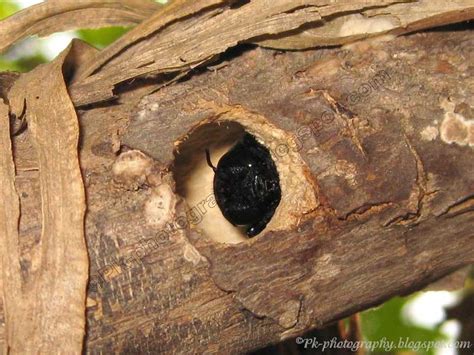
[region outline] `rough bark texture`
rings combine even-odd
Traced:
[[[90,353],[242,352],[275,342],[380,303],[397,294],[406,294],[474,261],[474,211],[473,55],[473,32],[415,34],[388,42],[360,43],[349,48],[285,53],[261,49],[243,50],[214,70],[194,71],[192,78],[145,97],[136,108],[135,104],[143,91],[137,90],[121,98],[121,104],[80,111],[81,127],[81,164],[87,195],[86,235],[90,261],[90,281],[88,294],[86,350]],[[283,204],[279,216],[290,223],[285,227],[274,223],[257,238],[232,245],[218,243],[207,236],[200,223],[178,223],[193,216],[177,191],[174,160],[180,148],[190,150],[185,141],[205,123],[237,121],[270,146],[278,167],[291,166],[304,172],[294,181],[309,184],[299,213],[292,216],[290,206]],[[17,187],[25,216],[33,216],[40,208],[37,174],[27,171],[32,155],[24,132],[14,139],[17,169],[23,172]],[[25,252],[38,241],[41,228],[37,218],[21,221]],[[292,193],[301,194],[297,185],[286,184],[284,190],[290,202]],[[285,133],[280,136],[271,136],[269,127]],[[210,199],[205,205],[208,210],[218,209]]]
[[[245,50],[216,71],[196,72],[192,78],[146,97],[132,114],[132,104],[82,111],[83,145],[81,158],[88,196],[87,236],[92,276],[89,293],[87,350],[92,352],[220,351],[242,352],[303,332],[383,301],[397,294],[406,294],[474,261],[473,220],[474,165],[472,141],[473,47],[472,32],[418,34],[384,43],[361,43],[346,49],[282,53],[260,49]],[[287,230],[269,231],[248,242],[235,245],[219,244],[199,232],[199,226],[167,229],[152,219],[146,206],[167,187],[176,188],[170,172],[176,146],[201,123],[223,118],[237,120],[251,112],[293,136],[287,147],[302,158],[318,205]],[[127,157],[146,167],[119,180],[112,167],[120,144],[146,153],[150,159],[130,150]],[[175,222],[188,208],[177,194],[166,210]]]
[[[474,18],[474,5],[468,0],[437,1],[383,0],[365,0],[339,1],[317,0],[255,0],[251,1],[235,0],[231,1],[215,0],[175,0],[99,53],[78,69],[76,77],[70,88],[71,97],[77,106],[103,101],[113,100],[118,87],[139,76],[166,74],[182,75],[197,67],[214,60],[227,49],[244,42],[259,43],[275,48],[291,48],[306,49],[321,46],[345,44],[359,39],[386,34],[395,35]],[[169,75],[161,79],[165,82],[170,79]]]
[[[88,337],[84,345],[89,352],[241,352],[321,326],[354,311],[420,287],[472,261],[473,162],[474,128],[472,121],[472,40],[469,33],[419,35],[389,43],[358,43],[343,50],[284,53],[252,48],[232,50],[241,43],[256,43],[274,48],[306,49],[329,44],[342,44],[381,34],[393,35],[474,18],[473,6],[470,0],[272,1],[176,0],[163,8],[150,0],[49,1],[0,22],[5,35],[0,43],[0,52],[25,36],[91,25],[140,23],[103,52],[76,41],[57,59],[22,76],[0,76],[2,133],[0,137],[2,201],[0,219],[5,351],[13,353],[33,351],[79,353],[83,346],[88,259],[85,244],[89,253],[91,278],[87,295]],[[251,240],[223,218],[211,192],[213,175],[204,158],[204,148],[211,149],[214,162],[241,136],[246,129],[270,149],[279,173],[283,198],[265,231]],[[84,233],[85,183],[88,211]],[[78,131],[76,108],[80,107],[81,127]],[[223,54],[222,63],[204,69]],[[150,94],[171,81],[177,84]],[[77,149],[80,140],[81,178]]]
[[[9,91],[13,98],[7,107],[1,100],[2,136],[0,140],[0,148],[3,158],[0,162],[2,201],[0,215],[2,242],[0,249],[2,276],[2,296],[5,324],[4,353],[54,353],[60,349],[66,353],[78,353],[82,349],[86,321],[84,311],[88,274],[88,257],[84,234],[84,219],[86,208],[85,194],[78,157],[79,124],[75,109],[69,98],[63,72],[67,70],[67,51],[52,62],[38,67],[17,79]],[[21,159],[21,153],[13,147],[21,161],[14,162],[10,132],[18,131],[10,128],[11,119],[8,113],[15,113],[17,118],[24,114],[28,127],[21,136],[27,136],[28,150],[27,159]],[[36,210],[27,215],[28,202],[21,206],[31,189],[37,199]],[[30,225],[33,220],[40,235],[31,236]],[[33,177],[34,185],[28,177]]]

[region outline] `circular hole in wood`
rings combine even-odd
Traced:
[[[194,224],[195,228],[202,230],[206,235],[217,241],[227,243],[237,243],[247,240],[244,228],[234,226],[226,220],[216,203],[213,196],[213,187],[214,171],[207,165],[205,150],[209,148],[212,162],[216,165],[221,157],[239,141],[245,133],[244,127],[235,121],[224,121],[201,125],[192,131],[178,147],[175,153],[174,172],[177,193],[183,197],[194,215],[199,213],[199,223]]]
[[[319,203],[311,176],[296,147],[292,134],[281,129],[269,122],[263,117],[239,108],[234,114],[229,112],[212,121],[208,120],[202,122],[189,132],[187,136],[176,142],[175,158],[173,170],[177,193],[184,198],[192,214],[200,218],[194,218],[199,223],[193,223],[191,227],[199,229],[202,233],[216,241],[231,244],[253,241],[273,231],[292,230],[307,217],[308,213],[316,208]],[[275,164],[278,172],[281,191],[281,200],[272,218],[263,231],[253,238],[247,238],[247,226],[237,227],[228,222],[215,202],[213,191],[214,170],[207,164],[205,149],[210,149],[212,163],[216,166],[222,156],[238,142],[242,139],[246,132],[254,136],[258,142],[268,149]]]

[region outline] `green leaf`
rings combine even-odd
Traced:
[[[432,329],[423,328],[406,322],[402,317],[402,309],[406,302],[410,300],[413,296],[404,298],[396,297],[388,301],[381,306],[372,310],[365,311],[361,314],[362,326],[362,330],[365,340],[372,342],[374,348],[372,352],[387,351],[387,344],[394,344],[394,349],[389,350],[392,353],[400,353],[404,351],[414,351],[418,354],[434,355],[434,349],[422,349],[423,343],[426,348],[427,342],[446,341],[447,337],[439,331],[439,327]],[[379,341],[379,346],[375,346],[375,342]],[[381,342],[386,341],[385,345]]]
[[[1,56],[0,57],[0,71],[10,71],[23,72],[27,72],[31,70],[38,65],[47,62],[46,58],[41,54],[37,54],[33,56],[23,57],[18,59],[14,61],[8,60]]]
[[[0,58],[0,72],[7,71],[14,71],[18,72],[22,71],[20,65],[14,61],[9,61],[5,60],[2,58]]]
[[[5,18],[20,10],[19,6],[16,4],[12,2],[0,2],[0,20]]]
[[[82,29],[77,31],[79,38],[100,49],[104,48],[113,42],[129,30],[130,28],[116,26],[114,27],[109,27],[97,29]]]

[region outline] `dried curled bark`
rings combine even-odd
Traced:
[[[362,42],[340,49],[285,53],[259,49],[228,51],[217,65],[204,70],[206,64],[240,42],[253,42],[280,48],[306,48],[328,43],[337,44],[381,33],[397,33],[472,18],[472,4],[459,0],[449,9],[440,2],[413,2],[384,0],[345,2],[310,1],[302,8],[299,1],[278,1],[270,8],[265,1],[177,0],[155,13],[143,12],[146,20],[102,53],[77,41],[53,63],[24,75],[10,88],[12,78],[1,76],[1,97],[8,100],[0,106],[4,130],[25,112],[29,128],[20,127],[10,146],[9,129],[2,133],[2,182],[9,193],[0,210],[5,333],[4,344],[14,352],[37,348],[77,353],[82,346],[87,265],[84,242],[86,237],[91,277],[87,294],[88,333],[85,345],[88,352],[246,351],[320,326],[398,294],[417,289],[473,261],[472,224],[473,197],[472,48],[471,32],[420,34],[390,42]],[[221,217],[210,190],[212,176],[203,164],[203,148],[213,144],[215,154],[221,154],[246,128],[270,148],[279,170],[283,192],[282,203],[264,233],[249,242]],[[77,164],[78,132],[72,101],[80,109],[80,161],[87,198],[86,234],[83,230],[84,198]],[[384,10],[401,22],[391,27],[370,25],[385,17]],[[150,94],[164,84],[184,78],[188,79]],[[34,309],[36,322],[26,322],[30,309]],[[363,23],[344,33],[353,19]],[[71,25],[66,15],[56,28]],[[84,1],[86,11],[96,4]]]
[[[5,353],[49,353],[61,350],[67,353],[77,353],[81,351],[85,332],[85,316],[83,311],[88,280],[88,256],[84,238],[85,194],[79,163],[77,147],[79,136],[79,126],[76,112],[67,92],[63,71],[67,71],[68,50],[51,63],[41,66],[17,79],[9,91],[9,107],[1,103],[2,134],[0,145],[2,153],[0,185],[4,196],[0,211],[2,238],[1,246],[3,307],[5,323],[5,337],[3,347]],[[28,134],[28,154],[27,159],[21,159],[21,154],[10,139],[10,113],[26,119],[29,127],[23,135]],[[37,198],[36,211],[28,213],[29,204],[23,200],[29,197]],[[32,235],[25,228],[33,221],[39,224],[33,229],[41,235]],[[25,184],[35,190],[31,197],[24,188]]]
[[[474,7],[469,0],[456,0],[449,4],[441,0],[431,2],[417,1],[374,0],[368,1],[341,1],[313,0],[302,2],[297,0],[274,0],[270,7],[266,1],[240,1],[224,2],[220,0],[176,0],[155,14],[93,58],[78,70],[77,77],[71,88],[71,94],[76,106],[114,99],[114,90],[123,83],[138,76],[154,75],[166,73],[185,74],[197,66],[204,65],[229,48],[243,42],[253,42],[272,47],[305,49],[320,46],[348,43],[360,39],[383,34],[400,34],[412,31],[474,18]]]
[[[11,16],[3,21],[0,30],[0,53],[16,42],[28,36],[34,35],[45,36],[54,33],[72,29],[85,28],[96,28],[121,25],[135,25],[150,16],[160,7],[159,3],[147,0],[116,0],[99,2],[95,0],[68,0],[54,1],[50,0],[30,7]]]

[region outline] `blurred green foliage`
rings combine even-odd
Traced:
[[[19,10],[19,8],[15,3],[9,2],[0,2],[0,20],[7,17],[11,15]],[[4,59],[3,56],[0,56],[0,71],[21,71],[21,67],[18,63]]]
[[[82,29],[75,31],[74,36],[81,39],[99,49],[101,49],[107,46],[125,33],[131,28],[127,27],[117,27],[119,26],[96,29]],[[31,70],[36,66],[47,61],[45,56],[39,48],[36,53],[13,60],[4,55],[0,55],[0,71],[12,71],[25,72]],[[9,16],[20,10],[20,7],[13,1],[0,1],[0,20]],[[168,2],[167,0],[155,0],[156,2],[164,4]]]
[[[16,4],[12,2],[0,2],[0,19],[6,18],[19,10],[19,6]]]
[[[125,27],[119,27],[117,26],[98,29],[82,29],[75,31],[74,36],[100,49],[104,48],[128,31],[131,28]],[[42,53],[40,48],[34,55],[22,57],[15,60],[8,59],[5,55],[0,55],[0,71],[14,71],[25,72],[31,70],[37,65],[47,61],[43,53]],[[20,8],[14,1],[4,2],[0,1],[0,20],[5,18],[20,10]],[[154,0],[163,4],[167,2],[167,0]]]
[[[447,341],[447,337],[441,333],[439,326],[432,329],[423,328],[416,325],[410,324],[402,318],[402,309],[406,303],[415,297],[415,295],[407,297],[396,297],[386,302],[382,306],[361,313],[362,329],[365,340],[376,342],[384,339],[388,342],[393,342],[396,348],[394,351],[398,352],[414,350],[406,347],[398,347],[400,339],[408,339],[413,342]],[[434,348],[427,351],[417,350],[416,354],[423,354],[434,355]],[[382,343],[382,347],[374,349],[375,353],[384,351]]]
[[[78,37],[79,38],[100,49],[104,48],[117,39],[129,30],[131,28],[119,27],[106,27],[108,28],[94,29],[82,29],[77,31]]]
[[[38,65],[47,61],[45,57],[40,53],[34,54],[36,55],[22,57],[16,60],[10,60],[3,58],[5,57],[0,56],[0,71],[10,71],[25,72],[29,71]]]
[[[30,70],[39,64],[46,62],[46,59],[42,53],[39,52],[32,55],[21,57],[15,60],[8,59],[4,56],[0,55],[0,71],[12,71],[25,72]],[[0,2],[0,20],[5,18],[11,15],[20,10],[20,7],[16,3],[9,1],[11,2]]]

